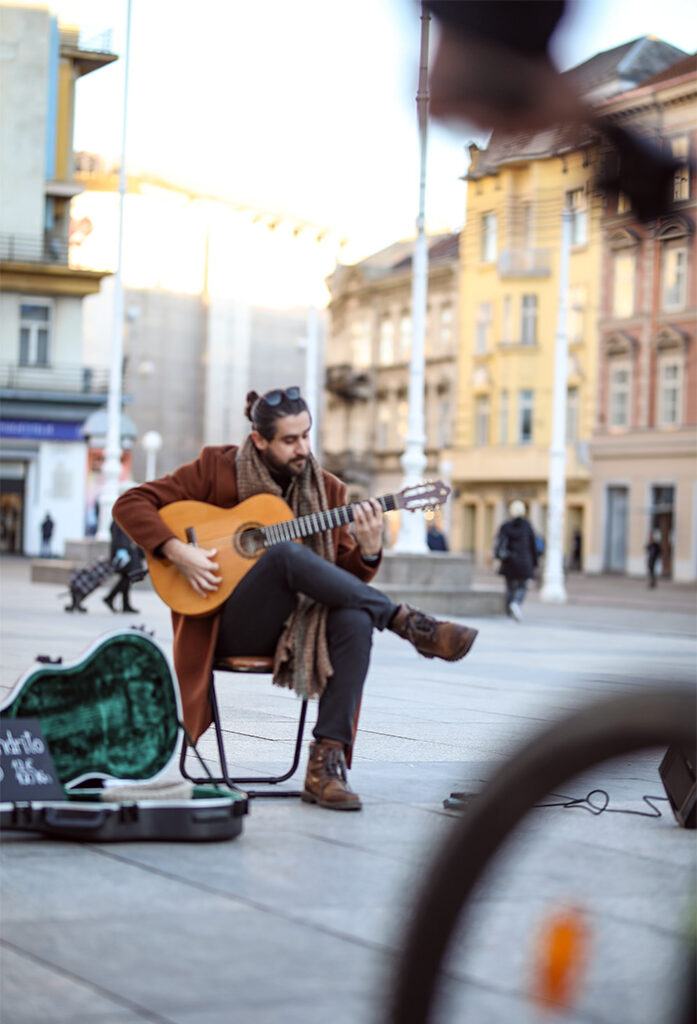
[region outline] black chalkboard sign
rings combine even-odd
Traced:
[[[0,718],[0,802],[63,800],[65,796],[46,741],[43,736],[39,720],[35,718]]]

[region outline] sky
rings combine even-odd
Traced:
[[[132,171],[148,171],[171,181],[325,227],[350,241],[343,251],[345,263],[413,234],[418,209],[419,159],[416,107],[420,35],[419,4],[411,0],[132,0],[126,163]],[[561,70],[643,34],[654,34],[692,53],[697,49],[697,19],[683,0],[574,0],[555,40],[554,55]],[[429,124],[426,218],[429,231],[458,230],[464,221],[466,146],[478,134]],[[121,60],[78,81],[74,147],[119,160],[125,61]],[[113,50],[124,55],[127,0],[56,0],[52,5],[62,22],[80,24],[85,37],[111,29]],[[437,24],[432,21],[431,54],[437,39]]]

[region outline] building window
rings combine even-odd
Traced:
[[[389,448],[390,434],[390,423],[391,419],[390,415],[389,406],[385,403],[381,403],[378,408],[377,439],[377,449],[383,452]]]
[[[476,397],[475,406],[475,446],[485,446],[489,444],[490,399],[488,395],[481,395]]]
[[[453,339],[453,307],[451,303],[441,305],[440,310],[438,336],[438,341],[439,351],[443,353],[449,351],[452,345]]]
[[[442,449],[449,446],[451,442],[451,403],[449,397],[442,397],[438,403],[437,442],[437,447]]]
[[[505,295],[503,298],[502,321],[502,341],[507,344],[513,342],[513,301],[511,295]]]
[[[399,444],[403,445],[406,441],[408,429],[408,416],[409,408],[407,399],[400,399],[397,404],[397,436]]]
[[[482,215],[481,226],[481,258],[482,262],[495,262],[497,255],[497,214],[490,212]]]
[[[400,318],[399,337],[399,361],[409,361],[411,356],[412,330],[411,317],[408,312],[403,312]]]
[[[631,211],[631,202],[628,196],[623,192],[619,190],[617,201],[617,214],[624,214]]]
[[[362,318],[353,322],[352,329],[352,362],[355,367],[364,368],[371,365],[371,349],[370,322],[368,318]]]
[[[509,395],[507,390],[502,390],[500,394],[499,425],[499,438],[500,444],[504,445],[508,443],[508,427],[509,405]]]
[[[575,286],[569,289],[567,313],[567,332],[570,343],[578,343],[583,342],[585,331],[585,315],[586,295],[585,288],[581,286]]]
[[[567,207],[571,212],[572,216],[571,231],[571,244],[574,246],[581,246],[587,244],[587,207],[585,190],[581,188],[566,193]]]
[[[613,261],[613,315],[617,318],[627,318],[633,316],[635,309],[635,279],[636,261],[634,253],[622,252],[615,255]]]
[[[674,359],[663,359],[659,365],[659,425],[664,426],[678,426],[682,421],[682,361]]]
[[[630,424],[630,383],[631,379],[629,367],[625,365],[610,367],[610,392],[609,396],[610,414],[610,426],[614,428],[627,428]]]
[[[529,389],[524,389],[519,391],[518,396],[518,444],[527,444],[532,442],[533,432],[534,392]]]
[[[573,444],[579,439],[579,390],[576,386],[567,388],[566,425],[566,440],[567,444]]]
[[[683,246],[666,246],[663,251],[662,268],[662,307],[667,310],[672,309],[683,309],[686,304],[687,264],[687,248]]]
[[[521,345],[534,345],[537,341],[537,296],[533,294],[522,295],[521,318]]]
[[[491,323],[492,323],[492,302],[480,302],[477,307],[476,331],[475,340],[475,354],[482,354],[489,351]]]
[[[528,202],[523,204],[522,211],[522,241],[524,249],[532,249],[534,245],[534,227],[533,208],[532,203]]]
[[[379,347],[379,360],[381,365],[391,365],[394,361],[394,322],[390,316],[384,316],[381,320],[380,324]]]
[[[20,304],[19,365],[24,366],[41,366],[45,367],[49,365],[52,328],[52,304],[48,301],[37,300]]]
[[[681,165],[675,173],[673,179],[673,201],[689,199],[690,193],[689,160],[689,141],[687,136],[682,136],[671,139],[671,146],[672,156],[677,160],[681,162]]]

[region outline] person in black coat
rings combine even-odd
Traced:
[[[116,563],[118,567],[118,579],[107,596],[103,600],[112,612],[116,612],[114,601],[118,595],[122,594],[122,612],[135,614],[139,611],[130,605],[130,590],[134,576],[140,576],[142,569],[142,551],[130,538],[115,521],[111,523],[111,545],[110,556]]]
[[[522,620],[521,606],[525,597],[528,580],[533,577],[538,563],[537,539],[533,529],[525,517],[526,510],[523,502],[517,498],[509,506],[510,518],[500,527],[495,546],[494,553],[501,563],[498,573],[505,577],[506,585],[506,612],[517,621]]]
[[[651,532],[648,542],[646,546],[648,578],[648,586],[655,589],[657,582],[657,564],[661,556],[662,548],[661,542],[662,536],[660,530],[656,529]]]
[[[448,552],[448,547],[444,533],[438,528],[434,522],[431,522],[428,527],[427,534],[427,545],[430,551],[439,551]]]

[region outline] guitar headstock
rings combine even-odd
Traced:
[[[396,508],[412,511],[421,510],[426,511],[437,507],[446,501],[452,489],[441,481],[436,481],[430,481],[407,487],[394,496]]]

